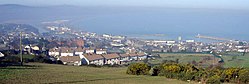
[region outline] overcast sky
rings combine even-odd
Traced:
[[[141,6],[158,7],[168,7],[187,8],[208,8],[235,9],[249,9],[249,0],[0,0],[0,4],[18,4],[36,6],[57,5],[68,5],[87,6]]]

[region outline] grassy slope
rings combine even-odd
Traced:
[[[184,84],[188,82],[185,82],[173,79],[166,79],[165,77],[161,77],[155,76],[157,77],[151,76],[141,76],[129,75],[125,74],[126,68],[98,68],[82,66],[83,67],[74,66],[70,66],[58,65],[48,64],[32,63],[28,65],[34,65],[37,67],[15,67],[1,68],[0,71],[0,83],[19,83],[17,84],[24,83],[22,84],[29,83],[55,83],[59,84],[64,83],[70,83],[91,84]]]
[[[149,62],[153,64],[157,64],[162,63],[163,60],[171,60],[176,61],[174,60],[179,59],[179,62],[185,64],[186,64],[193,61],[194,60],[197,62],[201,61],[203,58],[204,57],[208,57],[213,55],[207,54],[183,54],[185,53],[181,54],[177,54],[165,53],[160,53],[160,57],[162,57],[160,59],[150,60]]]
[[[249,68],[249,53],[248,53],[244,56],[237,56],[236,59],[232,60],[233,56],[222,56],[222,58],[223,58],[225,62],[224,67],[227,67],[225,68],[230,67],[242,67]]]

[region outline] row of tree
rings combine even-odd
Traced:
[[[152,67],[151,68],[148,64],[142,63],[134,63],[129,66],[127,70],[127,74],[138,75],[144,75],[161,76],[165,76],[166,78],[170,78],[177,79],[185,81],[195,81],[203,83],[212,84],[218,84],[226,82],[233,83],[240,83],[245,84],[249,83],[249,71],[248,69],[240,68],[223,68],[219,67],[205,68],[196,67],[192,65],[188,64],[167,63],[163,63],[159,65]]]

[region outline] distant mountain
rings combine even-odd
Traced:
[[[10,23],[6,23],[4,24],[0,24],[0,33],[3,34],[17,33],[20,32],[30,33],[34,33],[38,35],[39,35],[39,30],[36,28],[30,25],[26,24],[18,24]]]

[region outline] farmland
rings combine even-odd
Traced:
[[[225,68],[232,67],[240,67],[249,68],[249,54],[248,53],[243,56],[244,55],[238,54],[234,54],[233,52],[233,55],[223,55],[222,57],[224,60],[224,66]]]
[[[156,76],[146,76],[127,75],[126,72],[127,67],[112,68],[114,67],[104,67],[98,68],[94,67],[82,66],[69,66],[61,65],[49,64],[33,63],[24,64],[27,65],[22,67],[18,66],[13,66],[2,68],[0,70],[0,83],[10,83],[14,84],[16,83],[20,84],[33,83],[31,84],[38,83],[50,83],[65,84],[69,83],[88,84],[139,84],[184,84],[189,82],[180,81],[175,79],[168,79],[164,77]]]
[[[185,64],[192,63],[193,61],[200,64],[201,66],[205,66],[206,67],[213,64],[213,63],[217,64],[219,59],[217,58],[213,58],[215,57],[211,54],[193,53],[154,53],[160,56],[160,58],[152,59],[154,60],[149,60],[149,63],[154,64],[159,64],[166,60],[170,60],[174,61],[178,60],[179,63]]]

